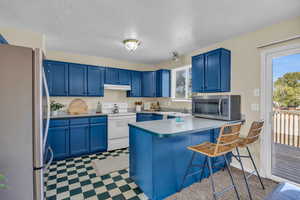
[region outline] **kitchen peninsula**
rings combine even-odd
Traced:
[[[182,122],[178,122],[174,119],[131,123],[129,125],[129,136],[130,140],[129,144],[130,148],[130,176],[150,199],[159,200],[175,193],[179,190],[185,172],[192,155],[192,151],[186,150],[188,146],[202,143],[208,141],[215,142],[219,134],[220,127],[228,123],[238,122],[236,121],[224,121],[190,117],[185,117]],[[185,188],[195,182],[200,181],[200,174],[196,174],[191,176],[187,177],[184,186]],[[213,162],[219,166],[224,167],[225,162],[223,158],[217,156]],[[198,164],[203,164],[205,156],[198,154],[194,162]],[[208,177],[208,171],[205,170],[204,177]],[[228,153],[229,160],[231,160],[231,153]],[[214,169],[214,172],[218,171],[220,169]],[[198,168],[193,171],[199,170]]]

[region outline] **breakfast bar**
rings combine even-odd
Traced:
[[[179,190],[186,170],[190,161],[192,154],[187,148],[189,146],[198,144],[209,141],[211,142],[215,142],[219,134],[219,128],[228,123],[233,123],[233,121],[224,121],[190,117],[185,117],[181,122],[175,119],[140,122],[129,124],[130,139],[130,176],[150,199],[159,200],[175,193]],[[186,187],[198,181],[201,179],[200,174],[195,174],[187,178],[184,185]],[[223,158],[217,156],[214,161],[215,165],[222,167],[218,169],[214,169],[214,173],[226,165]],[[203,164],[205,156],[197,155],[195,163],[199,164]],[[203,178],[208,176],[208,171],[206,169]],[[227,154],[229,160],[231,160],[231,153]],[[200,169],[192,169],[197,171]]]

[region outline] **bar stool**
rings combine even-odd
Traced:
[[[238,200],[240,200],[240,198],[235,184],[232,175],[229,165],[229,162],[226,156],[226,154],[230,152],[237,147],[239,141],[239,137],[241,125],[241,123],[231,124],[225,125],[221,127],[219,136],[216,143],[205,142],[201,144],[187,147],[189,150],[193,151],[192,157],[190,161],[189,165],[186,171],[179,191],[182,189],[186,178],[201,172],[201,176],[200,180],[202,179],[206,166],[209,170],[209,177],[213,195],[213,197],[215,200],[226,192],[233,188],[234,188],[236,195]],[[225,161],[225,165],[229,175],[232,183],[230,186],[219,192],[216,192],[215,188],[215,184],[213,178],[213,172],[212,168],[217,168],[211,160],[211,158],[214,158],[218,156],[223,156]],[[205,155],[204,165],[198,165],[193,163],[196,153],[199,153]],[[194,167],[199,167],[203,168],[200,171],[189,174],[190,169]],[[223,167],[218,167],[221,168]]]
[[[254,161],[250,151],[248,147],[248,145],[253,143],[257,141],[258,140],[262,130],[264,123],[264,121],[254,121],[251,126],[247,136],[246,138],[239,138],[238,146],[236,148],[237,155],[233,155],[237,160],[240,164],[248,193],[249,199],[251,200],[253,199],[250,191],[248,181],[247,181],[251,176],[256,174],[258,178],[262,188],[264,190],[265,188],[261,178]],[[242,158],[250,158],[251,161],[254,168],[254,170],[247,176],[246,176],[243,165]],[[239,148],[246,148],[248,153],[248,155],[240,155]]]

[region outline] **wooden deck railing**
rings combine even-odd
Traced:
[[[273,118],[274,122],[273,124],[274,136],[274,141],[275,143],[284,144],[300,148],[300,111],[291,111],[275,110],[273,114]]]

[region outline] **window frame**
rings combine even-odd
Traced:
[[[183,102],[190,102],[193,100],[190,98],[188,98],[188,81],[190,77],[189,70],[193,67],[190,65],[184,65],[186,66],[179,67],[171,70],[171,99],[172,101]],[[185,93],[185,98],[177,98],[175,97],[176,91],[176,73],[179,71],[183,71],[181,70],[185,70],[186,76]]]

